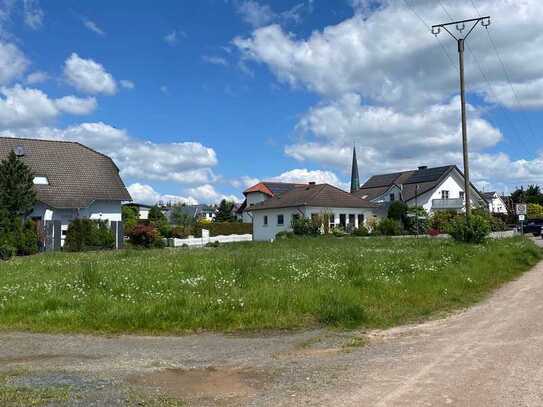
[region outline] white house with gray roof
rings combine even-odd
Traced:
[[[122,221],[121,206],[122,201],[131,201],[131,197],[126,188],[119,174],[119,170],[111,158],[76,142],[0,137],[0,160],[6,159],[11,150],[30,167],[34,175],[34,184],[38,201],[29,217],[39,222],[56,221],[60,225],[63,237],[70,222],[76,218],[84,218],[115,222]]]
[[[365,226],[369,220],[375,220],[382,216],[381,205],[360,198],[329,184],[322,184],[308,183],[310,184],[282,185],[275,185],[276,191],[273,196],[251,204],[246,209],[252,218],[253,228],[253,239],[259,241],[266,241],[273,240],[278,233],[292,231],[293,220],[297,218],[313,218],[325,215],[329,220],[329,228],[340,227],[345,229]],[[260,186],[252,189],[260,189]]]
[[[414,170],[377,175],[373,176],[357,190],[352,194],[375,203],[382,203],[386,204],[398,200],[404,202],[410,206],[421,206],[429,213],[441,210],[448,210],[465,211],[464,175],[454,164],[440,167],[429,168],[424,166]],[[471,184],[470,195],[471,207],[487,207],[487,202],[481,192]]]

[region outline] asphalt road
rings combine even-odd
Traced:
[[[294,333],[245,336],[201,334],[182,337],[163,337],[59,335],[47,335],[27,333],[0,333],[0,373],[17,373],[7,381],[9,385],[35,388],[69,386],[72,396],[58,405],[137,405],[138,397],[155,397],[158,393],[183,400],[190,405],[229,405],[278,406],[307,405],[330,406],[543,406],[543,262],[517,280],[501,288],[481,304],[441,320],[379,332],[337,332],[320,330]]]

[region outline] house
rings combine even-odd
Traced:
[[[256,184],[247,189],[243,193],[245,199],[237,211],[237,215],[241,219],[243,223],[252,223],[252,216],[250,210],[256,204],[272,198],[276,197],[297,187],[304,186],[305,184],[288,183],[278,182],[272,182],[264,181]]]
[[[367,223],[368,219],[378,218],[380,205],[353,195],[329,184],[320,184],[310,183],[290,185],[286,186],[287,190],[281,193],[276,193],[270,197],[267,193],[265,199],[258,202],[251,202],[246,210],[252,218],[253,228],[253,239],[259,241],[266,241],[273,240],[278,233],[284,231],[292,231],[292,221],[298,217],[314,218],[320,215],[329,215],[329,227],[341,226],[345,228],[351,227],[356,228]]]
[[[422,166],[415,170],[398,172],[373,176],[352,194],[375,203],[388,204],[393,201],[400,200],[411,206],[421,206],[429,213],[441,210],[450,210],[463,211],[465,207],[464,178],[463,173],[454,165],[430,168]],[[483,195],[471,184],[470,193],[470,202],[472,207],[486,207],[487,203]]]
[[[497,192],[494,191],[490,192],[486,192],[482,193],[485,199],[488,203],[488,208],[490,213],[508,214],[507,205],[504,197],[500,196]]]
[[[110,158],[77,142],[57,141],[0,137],[0,160],[5,159],[12,150],[30,167],[34,175],[34,184],[38,201],[29,217],[40,222],[52,221],[57,229],[55,233],[58,244],[62,244],[69,224],[74,218],[85,218],[115,222],[122,222],[121,202],[130,201],[131,197],[119,175],[119,169]],[[58,240],[60,233],[62,238]]]
[[[135,208],[138,212],[138,215],[139,219],[143,220],[147,220],[148,218],[150,209],[154,206],[138,203],[128,203],[123,205],[123,206],[127,206]]]

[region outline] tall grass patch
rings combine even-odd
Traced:
[[[272,243],[241,243],[206,249],[127,250],[115,252],[51,253],[0,263],[0,328],[55,332],[135,332],[156,334],[193,332],[203,330],[223,331],[300,328],[317,326],[352,327],[386,327],[414,321],[474,303],[500,285],[532,267],[542,258],[542,251],[529,240],[517,238],[485,242],[481,245],[467,245],[450,240],[418,239],[353,239],[307,238],[285,240]]]

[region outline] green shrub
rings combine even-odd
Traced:
[[[294,237],[294,232],[280,231],[282,232],[277,233],[275,237],[276,240],[284,240],[289,239]]]
[[[16,248],[8,245],[3,244],[1,245],[0,246],[0,260],[4,260],[4,261],[8,260],[16,255]]]
[[[19,233],[16,244],[17,254],[23,256],[35,254],[38,252],[38,235],[36,225],[32,220],[27,220],[23,225]]]
[[[347,233],[341,226],[337,226],[333,228],[332,233],[335,237],[343,237],[347,235]]]
[[[437,230],[441,233],[447,233],[449,225],[458,215],[456,211],[446,210],[444,211],[437,211],[433,213],[429,220],[429,227]]]
[[[384,218],[376,226],[376,231],[375,229],[376,234],[381,235],[389,236],[402,235],[402,229],[400,221],[388,218]]]
[[[21,255],[21,256],[34,254],[38,252],[38,235],[35,223],[31,219],[23,223],[21,218],[16,218],[11,221],[5,221],[0,228],[0,245],[4,245],[12,247],[16,249],[16,255]]]
[[[293,218],[291,226],[293,230],[294,234],[298,235],[307,236],[316,236],[320,234],[320,225],[312,220],[304,217],[300,217],[296,218]]]
[[[87,219],[75,219],[69,224],[64,245],[64,250],[72,252],[76,252],[92,250],[112,249],[115,244],[115,239],[106,222]]]
[[[122,205],[122,220],[125,234],[128,234],[132,229],[138,222],[139,216],[139,212],[137,206],[127,205]]]
[[[449,225],[447,232],[456,240],[468,243],[483,243],[491,230],[490,224],[485,217],[478,215],[471,215],[469,218],[469,222],[466,222],[466,218],[462,215],[458,215]]]
[[[192,234],[192,228],[189,226],[177,226],[172,228],[171,233],[171,237],[174,238],[182,239],[186,238],[190,235]]]
[[[406,215],[408,211],[408,206],[404,203],[400,201],[395,201],[390,204],[388,211],[387,218],[392,219],[399,221],[404,222]]]
[[[543,219],[543,206],[539,204],[535,203],[529,203],[527,206],[527,213],[528,219]]]
[[[162,237],[169,238],[173,237],[172,233],[173,229],[173,228],[170,224],[166,223],[158,223],[160,224],[156,224],[157,230],[158,228],[159,233]]]
[[[367,228],[363,225],[362,225],[357,228],[354,229],[352,233],[353,236],[363,237],[364,236],[368,236],[369,234],[369,232]]]
[[[494,214],[492,214],[486,210],[477,208],[472,211],[472,215],[480,216],[487,220],[489,224],[492,231],[503,231],[507,229],[507,226],[502,217],[497,216]]]

